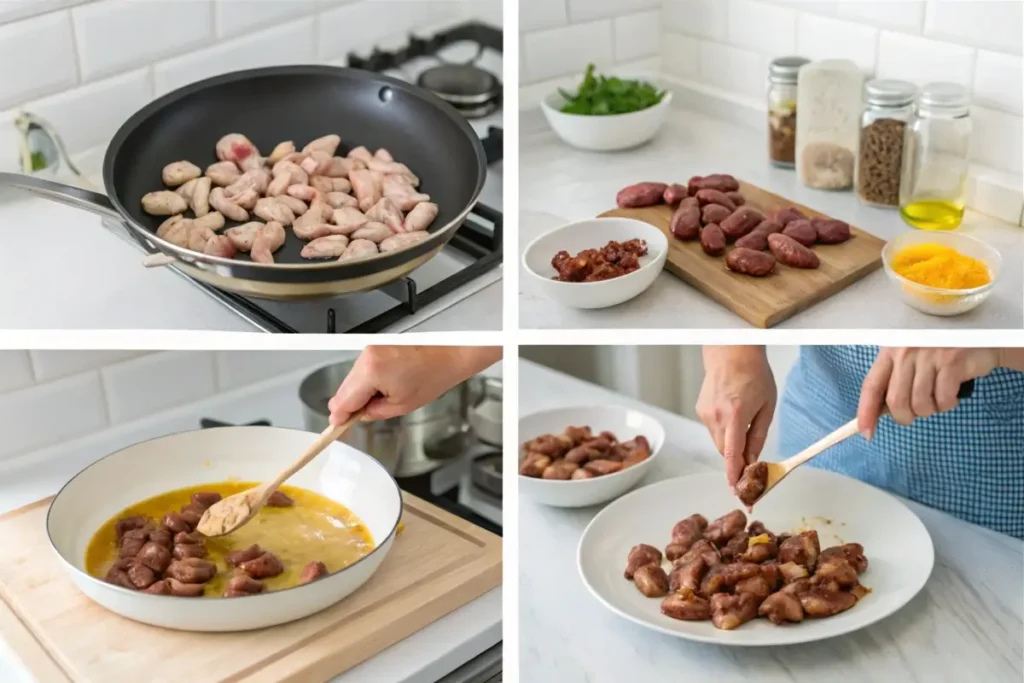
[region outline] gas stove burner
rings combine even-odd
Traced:
[[[500,105],[501,85],[498,78],[491,73],[471,64],[457,64],[447,63],[424,70],[417,79],[417,84],[425,89],[429,90],[456,108],[467,118],[479,118],[487,116],[497,110]]]
[[[238,426],[234,424],[213,419],[205,418],[200,418],[200,425],[202,429],[217,428],[221,427]],[[242,426],[271,426],[271,422],[267,420],[259,420],[243,424]]]

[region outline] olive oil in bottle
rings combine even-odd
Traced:
[[[959,226],[963,216],[968,172],[970,142],[972,125],[969,113],[970,95],[965,87],[951,83],[931,83],[922,88],[917,100],[915,115],[906,128],[899,193],[899,205],[902,218],[912,227],[928,230],[953,230]]]
[[[900,209],[902,218],[913,227],[926,230],[954,230],[960,225],[964,212],[963,205],[955,202],[938,200],[921,200],[907,204]]]

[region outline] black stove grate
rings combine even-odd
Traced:
[[[440,32],[430,37],[424,37],[410,34],[408,44],[404,47],[391,51],[375,49],[365,58],[351,51],[348,55],[348,66],[361,69],[377,72],[398,68],[415,59],[435,56],[444,48],[460,42],[473,42],[484,48],[489,48],[503,53],[503,35],[500,29],[477,22],[467,22]]]
[[[298,330],[264,308],[259,301],[214,288],[204,283],[196,283],[261,322],[264,327],[278,333],[337,333],[370,334],[379,332],[445,296],[501,264],[503,256],[503,213],[483,204],[476,204],[463,224],[444,248],[453,248],[471,257],[473,262],[446,278],[423,290],[419,290],[414,279],[408,276],[398,279],[377,289],[398,302],[396,306],[366,321],[347,329],[338,329],[335,306],[328,307],[321,330]],[[490,231],[486,226],[487,222],[494,227]],[[337,306],[344,305],[342,297]]]

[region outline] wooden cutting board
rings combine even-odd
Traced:
[[[838,292],[881,266],[881,251],[886,242],[851,225],[852,238],[845,243],[837,245],[817,245],[813,248],[822,263],[818,269],[810,270],[795,269],[778,264],[770,276],[757,278],[735,273],[727,269],[724,256],[712,257],[703,252],[698,241],[682,241],[673,237],[669,228],[674,209],[666,205],[633,209],[617,209],[606,212],[600,216],[633,218],[644,221],[662,230],[669,239],[669,254],[664,268],[755,326],[768,329]],[[831,217],[753,185],[740,181],[740,190],[747,204],[765,214],[777,207],[794,206],[808,216]]]
[[[191,633],[162,629],[127,620],[95,604],[75,588],[47,541],[44,524],[51,497],[0,517],[0,533],[4,551],[0,567],[0,636],[8,642],[37,680],[47,683],[105,683],[139,681],[150,683],[310,683],[331,679],[501,584],[501,538],[408,494],[404,494],[404,530],[397,536],[386,560],[366,584],[342,602],[310,617],[277,627],[241,633]]]

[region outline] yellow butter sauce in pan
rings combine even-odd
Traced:
[[[216,563],[219,572],[206,586],[204,597],[221,597],[234,569],[225,562],[228,554],[255,544],[275,554],[284,564],[284,573],[263,580],[267,591],[280,590],[298,585],[302,569],[312,561],[322,561],[331,574],[352,564],[372,551],[375,546],[372,536],[358,517],[344,506],[309,490],[286,485],[279,489],[295,501],[292,507],[264,507],[255,518],[238,530],[224,537],[204,539],[209,556],[205,558]],[[158,525],[165,515],[190,503],[192,494],[199,492],[216,492],[226,497],[256,486],[257,482],[239,482],[232,481],[199,485],[162,494],[132,505],[109,520],[95,533],[88,546],[86,554],[86,572],[101,580],[118,557],[118,547],[115,528],[116,521],[126,516],[143,515]]]

